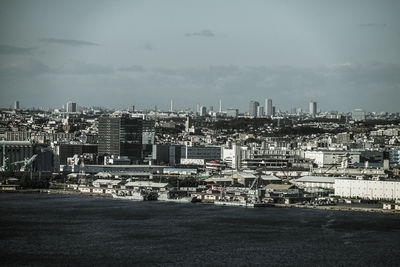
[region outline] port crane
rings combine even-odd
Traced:
[[[29,167],[31,171],[32,169],[32,164],[36,159],[38,155],[36,154],[30,158],[26,158],[23,160],[14,162],[9,164],[11,167],[11,165],[15,165],[22,164],[20,171],[26,171]]]

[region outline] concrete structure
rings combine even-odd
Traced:
[[[319,167],[323,167],[335,165],[343,167],[347,167],[355,163],[360,163],[360,158],[361,152],[355,151],[331,151],[327,150],[325,151],[305,151],[304,155],[305,159],[313,160],[315,164]]]
[[[201,106],[200,108],[199,115],[203,117],[207,115],[207,110],[205,106]]]
[[[238,116],[239,110],[237,109],[227,109],[226,113],[227,117],[237,118]]]
[[[222,156],[222,147],[218,146],[182,146],[181,149],[181,158],[188,159],[203,159],[207,161],[214,160],[221,160]]]
[[[66,108],[66,112],[68,113],[72,113],[76,112],[76,103],[70,101],[68,102],[67,103]]]
[[[352,119],[357,122],[358,121],[365,121],[366,117],[365,112],[361,109],[356,109],[352,111]]]
[[[265,115],[268,116],[273,116],[272,103],[272,99],[266,99],[265,102]]]
[[[393,167],[399,167],[400,165],[400,150],[390,150],[389,152],[389,156],[390,166]]]
[[[249,104],[249,115],[254,117],[257,116],[257,109],[259,105],[259,102],[255,101],[250,101]]]
[[[393,200],[400,199],[400,181],[389,181],[367,180],[341,179],[335,179],[334,190],[335,188],[335,195],[344,198],[357,198],[375,200]]]
[[[258,106],[257,109],[257,117],[261,117],[264,116],[264,108],[262,106]]]
[[[14,109],[17,110],[20,108],[19,101],[15,101],[14,105]]]
[[[19,161],[22,161],[28,158],[28,159],[32,157],[34,153],[34,149],[33,144],[29,141],[0,141],[0,167],[3,166]]]
[[[134,162],[140,162],[143,158],[143,130],[145,124],[141,118],[117,117],[99,117],[99,145],[98,152],[100,156],[108,155],[127,156]]]
[[[317,112],[317,102],[311,101],[309,104],[309,112],[312,117],[315,117]]]
[[[311,176],[305,176],[300,178],[296,179],[294,183],[298,186],[304,188],[315,188],[330,189],[334,190],[335,177],[331,177]]]

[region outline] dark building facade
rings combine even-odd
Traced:
[[[127,156],[131,159],[132,163],[137,163],[142,161],[146,151],[144,148],[144,138],[143,134],[145,131],[145,141],[146,145],[150,145],[154,142],[154,138],[148,137],[148,133],[151,132],[151,128],[154,128],[154,123],[150,123],[139,118],[119,117],[99,117],[99,134],[98,138],[99,142],[99,147],[98,151],[100,156],[108,155]]]
[[[56,151],[59,156],[60,160],[60,164],[65,165],[67,162],[67,158],[69,157],[73,157],[74,155],[78,155],[80,156],[84,154],[92,154],[97,155],[98,151],[98,145],[96,144],[59,144],[57,148],[56,147]]]

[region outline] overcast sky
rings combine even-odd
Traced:
[[[221,98],[224,108],[238,107],[242,111],[248,110],[248,101],[256,100],[263,104],[266,98],[272,98],[277,109],[289,110],[293,107],[307,108],[310,100],[316,101],[322,110],[348,110],[363,108],[368,111],[400,112],[400,1],[325,1],[321,0],[265,1],[206,0],[158,1],[84,1],[1,0],[0,8],[0,107],[10,107],[15,100],[19,100],[22,107],[60,107],[70,99],[83,106],[103,106],[125,108],[135,105],[139,109],[157,107],[168,110],[171,97],[177,109],[195,108],[197,104],[217,107]]]

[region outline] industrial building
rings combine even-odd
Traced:
[[[344,198],[357,198],[373,200],[393,200],[400,199],[400,181],[389,181],[371,180],[349,179],[335,179],[334,187],[335,191],[335,195]]]

